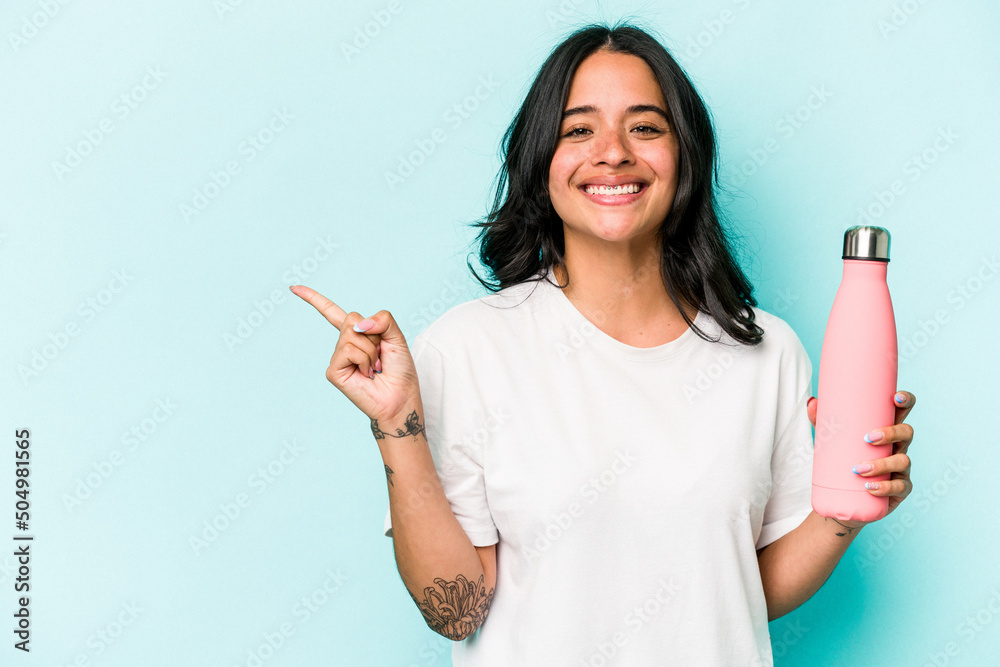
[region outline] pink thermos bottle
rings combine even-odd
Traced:
[[[842,520],[872,521],[885,517],[888,507],[888,498],[873,496],[865,487],[865,482],[888,480],[889,474],[862,477],[851,470],[858,463],[892,455],[892,444],[872,445],[863,440],[866,432],[895,423],[894,394],[897,388],[897,342],[895,322],[887,281],[890,235],[885,228],[858,224],[846,230],[844,238],[844,265],[843,278],[835,297],[823,339],[819,371],[812,487],[812,507],[817,514]]]

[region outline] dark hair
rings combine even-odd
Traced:
[[[678,182],[673,205],[659,228],[661,273],[669,295],[687,324],[702,338],[716,343],[690,321],[679,299],[711,315],[729,335],[742,344],[755,345],[762,341],[763,330],[754,323],[752,286],[732,256],[726,234],[717,215],[713,181],[719,180],[715,136],[708,110],[690,80],[664,46],[646,32],[630,24],[593,24],[578,29],[554,49],[541,67],[521,107],[504,134],[501,147],[502,166],[499,171],[493,205],[486,218],[471,225],[482,228],[477,236],[480,260],[498,286],[485,283],[467,261],[470,271],[492,293],[514,284],[542,279],[547,270],[562,262],[564,247],[562,222],[554,210],[547,191],[548,171],[557,145],[562,117],[574,74],[582,61],[598,50],[635,55],[646,61],[661,86],[672,129],[679,142]]]

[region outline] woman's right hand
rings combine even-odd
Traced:
[[[386,422],[414,409],[413,402],[419,398],[419,386],[415,367],[404,336],[391,314],[382,309],[366,320],[357,312],[347,313],[336,304],[317,292],[303,285],[290,286],[292,292],[316,308],[340,333],[326,373],[327,379],[370,418]],[[374,323],[363,332],[355,331],[354,326],[362,321]]]

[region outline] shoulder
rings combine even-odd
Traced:
[[[793,341],[798,341],[798,337],[790,325],[783,318],[755,306],[752,307],[755,317],[755,322],[764,332],[764,341],[770,339],[772,343],[780,345],[786,345]]]
[[[788,322],[779,316],[755,306],[751,306],[754,316],[754,322],[763,332],[763,337],[759,344],[751,346],[740,343],[724,332],[718,324],[713,320],[713,331],[721,334],[724,343],[728,346],[735,346],[738,351],[762,363],[781,363],[785,359],[804,356],[805,351],[800,339]]]
[[[445,311],[423,329],[414,339],[414,346],[431,345],[444,355],[449,350],[470,348],[508,332],[515,332],[519,322],[531,317],[531,313],[541,305],[544,286],[533,281],[526,281],[503,289],[453,306]]]
[[[811,363],[806,350],[798,335],[787,321],[780,317],[757,307],[753,307],[756,323],[764,331],[763,340],[760,346],[767,355],[777,359],[779,364],[796,366],[803,365],[811,368]]]

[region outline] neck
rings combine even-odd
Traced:
[[[593,257],[567,253],[562,264],[554,266],[554,275],[559,284],[566,284],[568,272],[570,282],[562,291],[573,305],[589,320],[610,336],[635,347],[653,347],[675,339],[689,328],[680,311],[671,300],[660,272],[659,250],[649,245],[649,250],[636,254],[621,253],[610,255],[606,253]],[[685,311],[693,322],[698,310],[685,303]]]

